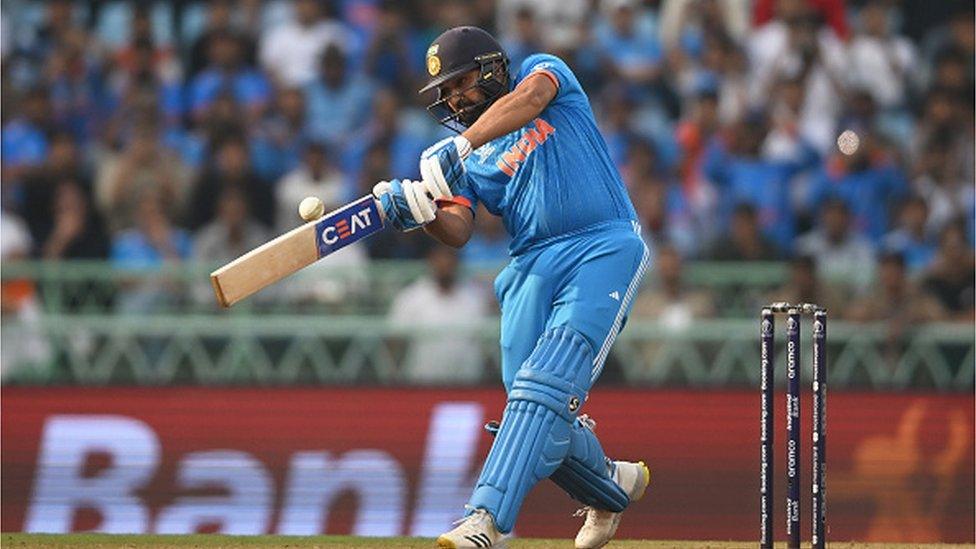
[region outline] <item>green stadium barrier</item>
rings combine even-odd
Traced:
[[[444,332],[393,326],[376,316],[328,316],[322,317],[271,315],[262,317],[196,315],[137,317],[114,315],[64,315],[39,318],[29,327],[45,348],[41,355],[4,365],[6,382],[23,384],[140,385],[195,384],[268,384],[273,385],[366,383],[388,384],[412,382],[402,372],[404,349],[416,338],[445,337]],[[758,323],[751,320],[699,320],[689,329],[677,331],[650,321],[633,320],[617,340],[604,375],[610,380],[636,386],[668,386],[723,387],[758,383]],[[877,389],[931,388],[942,391],[965,391],[973,388],[974,348],[972,326],[949,324],[928,325],[909,332],[892,349],[883,326],[834,322],[828,335],[829,381],[832,387],[863,387]],[[470,339],[472,355],[477,355],[485,371],[482,381],[495,380],[500,366],[497,318],[477,325],[453,327],[449,337]],[[3,346],[22,344],[24,323],[3,322]],[[803,367],[809,369],[809,354],[804,352]]]
[[[424,262],[374,262],[364,269],[330,269],[327,277],[296,276],[228,310],[216,308],[207,278],[211,265],[185,265],[154,271],[120,271],[98,262],[45,263],[35,262],[5,263],[0,271],[2,281],[27,280],[35,286],[38,305],[28,314],[5,314],[2,322],[3,382],[20,384],[141,385],[182,384],[389,384],[412,383],[403,366],[410,342],[423,337],[445,337],[441,331],[436,334],[389,325],[384,318],[395,293],[424,273]],[[756,304],[766,292],[782,284],[787,268],[781,263],[689,263],[687,274],[689,285],[710,290],[724,307],[716,319],[696,320],[682,331],[646,319],[632,318],[612,351],[602,382],[646,386],[719,387],[758,383],[758,329]],[[972,324],[929,324],[892,337],[883,325],[849,324],[832,320],[828,342],[831,387],[857,387],[877,389],[932,388],[944,391],[965,391],[973,388],[974,341]],[[494,381],[500,368],[497,318],[477,325],[453,327],[450,338],[469,338],[474,358],[483,366],[482,382]],[[169,298],[126,307],[126,293],[152,284],[165,288]],[[287,293],[311,280],[318,283],[325,278],[333,285],[311,299]],[[466,275],[489,284],[499,266],[467,270]],[[809,345],[804,345],[804,367],[809,369]]]
[[[209,283],[208,273],[220,265],[198,264],[183,264],[155,270],[119,270],[104,262],[81,261],[61,262],[6,262],[0,272],[3,280],[31,280],[36,287],[43,310],[49,314],[72,313],[111,313],[126,309],[122,295],[133,288],[148,284],[165,285],[168,290],[166,297],[153,302],[152,313],[209,313],[217,309]],[[303,271],[234,306],[231,313],[241,315],[277,313],[289,314],[306,313],[382,314],[386,312],[396,293],[426,271],[424,261],[372,261],[365,267],[331,266],[323,263],[325,271]],[[787,265],[775,262],[691,262],[685,270],[688,286],[710,290],[720,307],[716,314],[729,318],[752,316],[762,296],[783,283],[786,279]],[[503,264],[465,268],[465,274],[489,285]],[[311,284],[316,286],[314,299],[304,299],[296,289]]]

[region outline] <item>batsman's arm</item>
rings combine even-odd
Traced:
[[[472,235],[474,227],[474,216],[470,208],[460,204],[442,202],[437,211],[436,218],[431,222],[424,226],[425,232],[437,240],[451,247],[459,248],[465,245]]]
[[[462,134],[471,144],[472,151],[492,140],[517,130],[536,118],[556,95],[558,90],[555,80],[546,72],[535,72],[525,79],[511,92],[501,97],[484,112],[473,125]]]

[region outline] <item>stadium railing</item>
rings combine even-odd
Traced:
[[[3,382],[16,384],[141,385],[180,384],[409,384],[413,382],[403,365],[411,343],[433,337],[429,330],[390,325],[383,317],[395,293],[424,272],[423,262],[378,262],[364,269],[320,273],[285,282],[267,295],[222,312],[215,307],[207,280],[208,266],[190,266],[153,272],[116,271],[103,263],[4,263],[0,275],[5,284],[20,282],[34,287],[36,305],[15,313],[8,303],[2,321]],[[786,268],[779,264],[735,264],[691,263],[687,272],[689,283],[714,292],[717,301],[734,303],[722,313],[739,317],[696,320],[684,330],[633,317],[609,357],[602,382],[642,386],[740,387],[758,382],[758,343],[753,299],[782,283]],[[858,387],[885,390],[928,388],[944,391],[967,391],[973,388],[974,336],[972,324],[929,324],[894,334],[884,324],[852,324],[834,321],[828,337],[831,387]],[[495,381],[500,365],[497,318],[455,329],[451,337],[468,339],[483,370],[482,382]],[[313,300],[289,290],[322,280],[330,282]],[[468,271],[467,275],[489,282],[498,268],[490,267]],[[124,306],[128,295],[139,295],[150,285],[149,298]],[[156,289],[173,298],[156,300]]]
[[[44,312],[51,314],[71,313],[104,314],[115,312],[158,314],[217,313],[218,309],[207,276],[217,265],[189,263],[150,270],[116,269],[106,262],[92,261],[53,262],[21,261],[3,263],[0,276],[4,282],[17,280],[29,282],[38,297],[38,304]],[[299,273],[221,313],[235,315],[272,314],[385,314],[397,292],[427,271],[424,261],[371,261],[365,266],[334,266],[323,263]],[[717,315],[728,318],[752,317],[764,294],[785,282],[787,270],[786,264],[774,262],[689,262],[683,275],[688,286],[709,289],[718,305]],[[466,267],[463,274],[487,288],[503,264]],[[151,293],[155,296],[153,300],[138,298]]]

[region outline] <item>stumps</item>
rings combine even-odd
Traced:
[[[800,547],[800,463],[801,441],[800,415],[801,405],[801,323],[803,315],[813,315],[813,350],[812,369],[813,373],[812,484],[812,546],[816,549],[825,547],[826,522],[825,518],[826,412],[826,310],[814,304],[805,303],[792,305],[784,302],[769,304],[762,309],[760,323],[760,393],[760,548],[772,549],[774,541],[774,465],[773,452],[774,430],[775,314],[785,314],[787,318],[786,353],[787,366],[786,435],[787,489],[786,512],[786,528],[788,545],[791,549]]]

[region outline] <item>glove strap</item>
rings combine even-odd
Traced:
[[[458,152],[459,156],[462,161],[466,159],[470,155],[472,151],[472,146],[469,140],[461,135],[457,135],[453,140]]]

